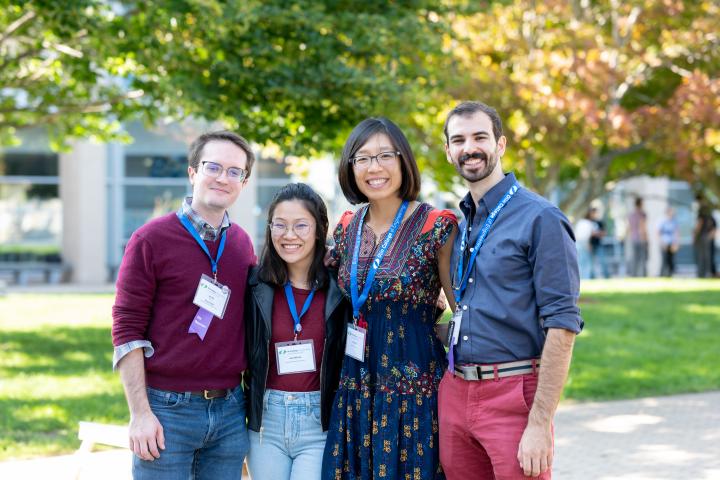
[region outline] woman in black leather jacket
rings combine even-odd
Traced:
[[[319,478],[331,407],[338,384],[345,343],[346,323],[351,320],[351,310],[338,287],[334,275],[329,275],[323,263],[328,225],[327,211],[322,199],[307,185],[299,183],[286,185],[275,196],[269,208],[265,242],[260,264],[250,272],[246,302],[246,347],[250,366],[245,378],[250,446],[248,465],[251,477],[259,479]]]

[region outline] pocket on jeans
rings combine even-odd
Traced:
[[[319,405],[312,405],[310,409],[310,415],[317,423],[321,424],[321,406]]]
[[[182,404],[183,402],[184,395],[181,393],[151,389],[147,390],[148,399],[149,403],[153,409],[157,408],[162,409],[167,409],[174,408]]]
[[[537,389],[537,385],[538,375],[522,375],[522,387],[523,399],[526,407],[529,412],[532,407],[534,400],[535,394]]]
[[[233,400],[242,408],[244,408],[246,400],[245,397],[245,393],[243,389],[241,388],[236,388],[235,390],[231,392],[230,396],[232,400]]]

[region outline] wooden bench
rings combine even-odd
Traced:
[[[80,421],[79,424],[78,437],[82,442],[75,454],[76,459],[75,474],[74,479],[80,479],[83,466],[87,464],[87,457],[92,451],[95,445],[98,444],[122,448],[129,449],[128,430],[128,426],[123,426]]]
[[[62,263],[40,262],[0,262],[0,278],[4,279],[10,283],[24,286],[33,283],[46,283],[55,284],[60,283],[65,275],[69,270],[68,266]]]
[[[86,455],[92,452],[94,446],[98,444],[122,448],[129,449],[129,441],[128,426],[123,426],[80,421],[79,426],[78,437],[81,441],[81,445],[76,452],[77,464],[75,479],[79,478],[81,472],[82,466],[85,462]],[[247,478],[247,462],[243,466],[243,479]]]
[[[79,426],[78,438],[82,441],[77,453],[87,453],[91,452],[95,444],[99,444],[124,448],[129,448],[128,426],[122,426],[80,421]]]

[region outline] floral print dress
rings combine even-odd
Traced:
[[[457,224],[452,212],[435,210],[430,205],[421,203],[401,225],[377,272],[368,300],[360,310],[368,324],[364,363],[344,355],[339,388],[334,401],[323,462],[322,479],[370,479],[379,478],[420,480],[444,478],[439,461],[437,402],[438,387],[446,366],[444,349],[435,334],[436,302],[441,287],[438,269],[438,253]],[[336,246],[335,253],[339,262],[338,283],[346,296],[350,299],[350,269],[358,222],[362,215],[346,212],[334,233]],[[377,238],[371,228],[363,225],[358,272],[358,288],[363,288],[368,269],[384,236]]]

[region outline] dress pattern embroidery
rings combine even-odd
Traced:
[[[438,439],[437,390],[445,368],[445,351],[434,333],[436,302],[441,287],[438,269],[438,253],[457,224],[454,216],[441,214],[424,202],[403,222],[377,273],[368,300],[361,310],[368,324],[364,362],[344,356],[339,388],[334,401],[323,464],[322,479],[371,479],[378,478],[401,479],[409,478],[436,479],[444,478],[439,462]],[[334,233],[336,257],[339,261],[338,283],[346,296],[350,297],[350,266],[360,214],[355,214],[346,229],[340,223]],[[363,287],[369,266],[383,237],[378,238],[368,226],[363,226],[358,267],[359,289]],[[434,217],[429,229],[425,223]]]

